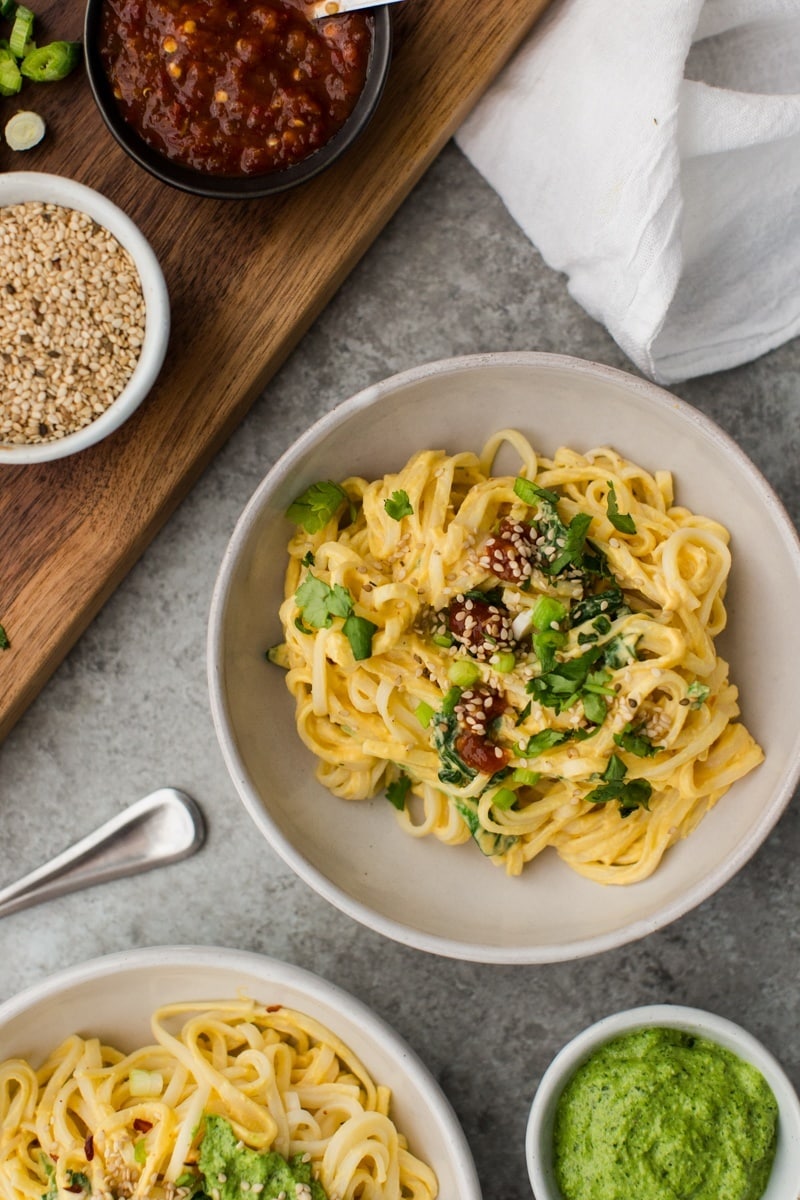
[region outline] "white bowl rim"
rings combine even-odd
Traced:
[[[23,203],[27,200],[50,203],[85,212],[111,232],[130,254],[138,271],[146,303],[145,335],[135,369],[123,390],[106,410],[86,426],[55,441],[16,446],[0,441],[0,464],[19,465],[57,460],[89,447],[115,431],[139,406],[155,382],[166,354],[170,330],[170,305],[166,282],[159,262],[150,244],[134,221],[116,204],[99,191],[66,176],[46,172],[11,171],[0,174],[0,206]]]
[[[525,1153],[531,1187],[537,1200],[563,1200],[559,1190],[553,1191],[540,1168],[540,1158],[536,1151],[544,1120],[551,1105],[574,1073],[598,1047],[621,1035],[645,1028],[675,1028],[694,1033],[711,1041],[737,1048],[734,1052],[760,1070],[772,1089],[779,1106],[779,1120],[783,1135],[800,1154],[800,1099],[782,1065],[767,1047],[747,1030],[735,1022],[710,1011],[683,1005],[661,1003],[632,1008],[608,1015],[584,1029],[563,1046],[545,1070],[533,1099],[526,1128]]]
[[[554,368],[619,382],[648,401],[675,410],[734,459],[738,469],[748,475],[783,536],[798,573],[800,569],[800,537],[772,486],[731,436],[703,413],[659,386],[617,368],[570,356],[538,352],[515,351],[481,353],[424,363],[366,387],[319,418],[284,451],[255,490],[238,519],[223,555],[211,596],[207,640],[207,673],[212,719],[226,766],[243,804],[267,840],[288,866],[323,898],[355,920],[393,940],[427,952],[464,961],[503,964],[542,964],[591,956],[648,936],[692,910],[731,880],[761,846],[788,805],[800,780],[799,757],[734,854],[655,914],[635,920],[621,928],[582,939],[539,947],[501,947],[430,934],[377,913],[353,898],[326,877],[286,838],[250,783],[247,770],[226,725],[222,633],[232,567],[248,537],[265,498],[317,442],[341,422],[380,401],[389,392],[427,378],[501,364]]]
[[[0,1005],[0,1030],[8,1022],[33,1006],[74,986],[113,976],[120,971],[163,967],[220,968],[262,978],[266,982],[302,990],[312,999],[340,1011],[356,1021],[371,1041],[388,1047],[393,1058],[402,1062],[402,1071],[416,1093],[422,1097],[443,1131],[452,1160],[459,1173],[464,1191],[461,1200],[482,1200],[476,1169],[466,1136],[451,1104],[438,1082],[419,1056],[391,1025],[361,1001],[335,984],[301,967],[256,952],[211,945],[197,946],[181,944],[143,947],[120,951],[88,960],[63,969],[33,984]],[[208,995],[208,1001],[225,999],[218,995]],[[369,1058],[360,1051],[358,1058]]]

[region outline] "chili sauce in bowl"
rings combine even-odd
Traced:
[[[88,0],[85,41],[89,79],[102,114],[113,135],[138,162],[166,182],[209,196],[266,195],[312,176],[337,157],[365,126],[378,102],[389,64],[390,21],[384,9],[309,20],[307,0]]]

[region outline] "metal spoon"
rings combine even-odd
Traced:
[[[399,3],[403,0],[314,0],[309,6],[309,18],[315,20],[369,8],[382,6],[388,3]]]
[[[0,891],[0,917],[50,899],[99,883],[143,872],[190,856],[200,848],[205,838],[205,823],[201,810],[190,796],[176,788],[162,788],[143,798],[46,863]]]

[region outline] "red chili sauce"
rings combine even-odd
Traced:
[[[123,116],[151,146],[177,162],[212,175],[245,176],[265,174],[303,160],[327,143],[349,117],[364,85],[372,39],[372,18],[361,12],[310,22],[305,0],[105,0],[101,29],[100,54]]]

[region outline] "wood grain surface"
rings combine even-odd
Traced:
[[[21,104],[0,100],[2,123],[17,107],[34,106],[49,123],[44,143],[22,156],[0,149],[0,168],[48,171],[70,176],[105,193],[139,223],[162,263],[172,303],[172,331],[166,362],[158,383],[136,415],[114,435],[82,453],[48,464],[0,468],[0,617],[12,646],[0,654],[0,738],[4,737],[190,487],[533,24],[549,0],[406,0],[394,15],[395,45],[391,74],[379,110],[367,132],[335,167],[294,191],[267,200],[219,201],[191,197],[152,179],[116,146],[96,111],[82,68],[59,85],[28,85]],[[84,7],[76,0],[36,3],[38,40],[81,38]]]

